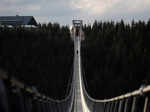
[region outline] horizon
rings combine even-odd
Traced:
[[[150,13],[150,1],[148,0],[131,0],[133,1],[127,0],[126,1],[120,0],[100,0],[102,1],[96,0],[79,0],[81,1],[74,0],[68,1],[70,0],[59,0],[61,1],[55,0],[50,0],[52,1],[44,0],[43,1],[37,0],[39,1],[31,0],[33,1],[27,0],[15,0],[11,1],[7,0],[1,0],[0,9],[0,16],[13,16],[17,15],[24,16],[34,16],[38,23],[47,23],[51,22],[54,23],[58,23],[61,25],[72,25],[72,20],[75,19],[82,19],[84,22],[84,24],[92,24],[95,20],[104,22],[107,21],[112,21],[117,22],[123,20],[127,23],[131,23],[133,21],[131,20],[137,21],[141,20],[142,21],[148,21],[150,18],[149,11]]]

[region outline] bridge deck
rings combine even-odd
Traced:
[[[81,64],[80,59],[80,42],[79,38],[78,38],[74,40],[74,49],[75,47],[74,51],[75,49],[74,53],[75,51],[74,56],[75,54],[74,59],[74,85],[75,97],[74,112],[89,112],[88,108],[87,107],[84,99],[82,87],[81,76],[81,67],[80,62]]]

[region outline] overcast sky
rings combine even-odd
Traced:
[[[129,22],[134,19],[137,20],[142,20],[147,21],[150,17],[150,0],[0,0],[0,16],[6,16],[10,15],[11,16],[15,15],[30,16],[30,15],[35,17],[37,21],[42,23],[45,22],[57,22],[61,24],[67,25],[71,25],[72,19],[83,19],[85,23],[89,24],[93,22],[95,20],[102,21],[106,21],[111,20],[118,21],[122,19],[128,22]]]

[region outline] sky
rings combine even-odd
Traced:
[[[130,23],[133,19],[136,21],[140,20],[147,21],[150,17],[150,0],[0,0],[0,16],[12,16],[16,15],[25,16],[34,16],[37,21],[38,22],[42,23],[55,22],[59,23],[63,25],[71,25],[73,19],[81,19],[83,20],[85,24],[92,24],[95,20],[100,21],[109,21],[113,20],[114,21],[119,21],[122,19],[125,21]]]

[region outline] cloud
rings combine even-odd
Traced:
[[[41,7],[40,5],[27,5],[25,6],[21,9],[28,11],[40,11]]]
[[[29,0],[25,0],[27,2],[24,2],[24,0],[22,1],[23,0],[1,0],[0,9],[1,16],[10,15],[15,15],[19,13],[20,14],[25,14],[31,12],[32,12],[33,15],[34,11],[39,11],[41,8],[40,4],[35,3],[35,1],[33,2],[29,2]]]
[[[76,0],[72,0],[71,4],[73,8],[78,9],[81,11],[82,11],[82,15],[87,15],[83,17],[86,23],[92,23],[96,20],[105,21],[112,21],[110,20],[116,21],[120,21],[122,19],[126,21],[126,22],[130,22],[134,19],[135,20],[145,20],[145,21],[149,19],[150,17],[149,13],[150,11],[150,0],[115,0],[79,0],[81,1]]]
[[[110,7],[111,8],[113,6],[118,2],[120,1],[118,0],[112,0],[114,1],[110,0],[83,0],[77,1],[79,0],[73,0],[72,2],[72,6],[75,8],[77,8],[82,10],[88,12],[93,15],[98,14],[102,14],[106,12],[104,11],[108,11]]]
[[[150,9],[150,0],[1,0],[0,7],[0,16],[11,15],[17,15],[15,14],[24,15],[30,15],[35,16],[38,21],[41,22],[47,22],[51,21],[54,22],[58,22],[62,24],[71,24],[72,19],[83,19],[86,23],[90,23],[94,21],[95,19],[100,20],[118,20],[122,19],[130,21],[133,19],[140,19],[147,20],[149,15]]]
[[[116,13],[127,12],[125,13],[135,12],[139,12],[147,10],[149,10],[150,8],[149,9],[150,4],[150,0],[83,0],[77,1],[79,0],[73,0],[72,2],[72,6],[75,8],[77,8],[84,11],[85,12],[90,13],[92,15],[102,15],[108,12]]]

